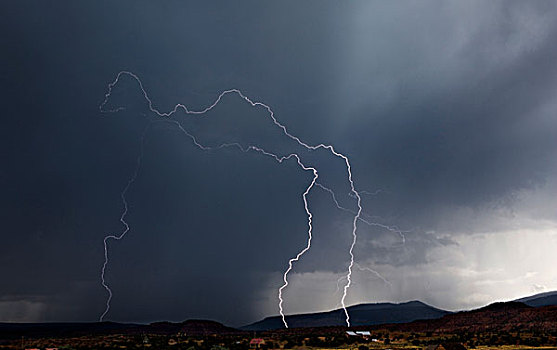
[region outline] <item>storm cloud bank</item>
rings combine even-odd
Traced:
[[[143,129],[152,120],[137,87],[131,80],[121,85],[117,99],[129,109],[109,116],[98,112],[108,84],[122,68],[139,74],[157,107],[166,111],[179,102],[198,109],[212,102],[221,90],[237,87],[253,99],[266,102],[290,131],[311,143],[328,142],[351,158],[357,189],[369,192],[364,198],[365,219],[400,228],[401,234],[360,223],[354,283],[348,303],[418,299],[446,309],[468,308],[544,290],[556,289],[557,205],[554,198],[557,188],[557,44],[557,5],[551,1],[436,1],[393,3],[373,2],[166,2],[49,3],[3,2],[1,77],[3,126],[0,130],[3,165],[0,170],[2,226],[0,304],[1,321],[95,321],[104,308],[105,292],[99,282],[103,236],[120,231],[121,191],[133,171]],[[129,191],[131,233],[125,240],[112,245],[108,277],[115,294],[109,319],[124,321],[182,320],[188,318],[212,318],[235,326],[278,312],[276,295],[287,261],[305,245],[306,218],[300,196],[311,177],[294,166],[231,150],[201,152],[170,123],[155,123],[146,135],[144,160],[136,183]],[[315,215],[315,246],[295,268],[285,302],[287,313],[319,311],[339,306],[339,281],[347,266],[352,214],[336,209],[328,193],[317,188],[309,196]],[[210,143],[233,137],[288,148],[262,122],[265,111],[250,108],[240,99],[229,98],[203,122],[189,121],[191,127]],[[345,183],[340,183],[342,164],[330,163],[318,154],[314,160],[326,168],[325,185],[335,186],[341,205],[356,209]]]

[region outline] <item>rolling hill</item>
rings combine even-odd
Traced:
[[[403,323],[421,319],[432,319],[439,318],[450,313],[450,312],[432,307],[419,301],[411,301],[403,303],[372,303],[355,305],[347,308],[349,313],[352,325],[356,326],[361,325],[374,325],[388,323]],[[341,326],[345,326],[345,315],[342,308],[327,312],[291,315],[285,316],[290,327],[312,327]],[[280,317],[281,316],[273,316],[240,328],[244,330],[254,331],[271,330],[285,328]]]
[[[16,339],[23,336],[28,337],[65,337],[72,336],[112,334],[172,334],[183,333],[195,336],[204,336],[214,334],[239,334],[244,333],[239,330],[225,326],[218,322],[206,320],[188,320],[180,323],[166,322],[157,322],[149,324],[127,324],[112,322],[68,323],[0,323],[0,339]]]
[[[438,319],[428,320],[421,320],[403,324],[394,324],[377,326],[377,328],[384,328],[392,331],[453,333],[458,332],[512,331],[525,331],[529,330],[546,331],[557,331],[557,306],[532,307],[520,302],[502,302],[492,304],[475,310],[458,312],[444,316]]]
[[[419,301],[412,301],[401,303],[367,303],[348,307],[352,325],[357,329],[381,328],[404,331],[427,331],[442,332],[496,330],[521,330],[534,329],[557,330],[557,290],[525,297],[509,302],[495,303],[478,309],[453,313],[433,307]],[[190,335],[229,334],[242,334],[248,331],[264,331],[285,329],[280,316],[273,316],[237,329],[231,328],[215,321],[199,320],[190,320],[182,322],[157,322],[149,324],[118,323],[112,322],[70,323],[0,323],[0,339],[16,339],[22,337],[63,336],[75,336],[91,334],[168,334],[185,333]],[[307,328],[332,327],[336,329],[345,329],[345,316],[342,308],[326,312],[290,315],[286,317],[291,331],[296,332],[295,328]]]
[[[521,298],[514,301],[520,302],[533,307],[541,307],[546,306],[557,305],[557,291],[548,292],[542,293],[527,297]]]

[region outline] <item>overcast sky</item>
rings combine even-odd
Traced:
[[[359,222],[355,257],[357,265],[346,303],[418,300],[449,310],[467,309],[557,288],[557,93],[557,3],[551,1],[422,1],[418,2],[334,1],[163,1],[5,1],[0,4],[1,55],[0,206],[2,243],[0,247],[0,321],[95,321],[104,310],[107,295],[99,281],[103,258],[103,236],[122,233],[120,193],[133,173],[143,143],[143,157],[137,178],[128,191],[130,233],[122,241],[110,242],[110,258],[106,278],[114,293],[107,320],[135,322],[208,318],[236,326],[278,313],[277,294],[287,262],[307,244],[307,219],[301,196],[313,178],[292,161],[281,164],[256,153],[230,149],[208,152],[199,150],[174,124],[159,120],[147,107],[136,81],[124,75],[108,103],[126,110],[106,115],[98,111],[110,83],[122,69],[138,74],[157,109],[168,111],[178,102],[199,110],[211,104],[222,90],[237,88],[254,100],[265,102],[289,131],[309,143],[329,143],[350,158],[356,188],[363,192],[363,219],[401,229],[400,234]],[[294,266],[285,295],[286,314],[338,308],[347,267],[353,215],[336,208],[329,193],[317,187],[307,196],[315,219],[313,248]],[[178,113],[173,117],[207,145],[234,142],[259,145],[278,153],[300,152],[307,163],[320,168],[320,182],[334,190],[341,205],[355,211],[355,199],[350,197],[344,162],[324,152],[306,152],[282,135],[262,108],[253,108],[238,96],[229,95],[202,119]]]

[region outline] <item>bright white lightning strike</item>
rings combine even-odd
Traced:
[[[237,89],[231,89],[221,92],[213,103],[204,109],[197,111],[188,109],[184,104],[176,104],[170,112],[161,112],[155,108],[138,76],[128,71],[120,71],[114,81],[110,83],[104,100],[100,106],[101,112],[116,112],[124,110],[124,106],[109,110],[104,109],[112,93],[112,89],[116,86],[123,74],[133,78],[138,84],[148,105],[150,111],[160,117],[169,118],[179,110],[187,114],[198,115],[203,115],[217,106],[223,97],[228,94],[235,94],[239,96],[253,107],[261,107],[265,109],[275,126],[281,129],[284,135],[295,141],[301,146],[309,150],[325,149],[345,162],[348,175],[347,179],[350,185],[350,195],[356,198],[357,206],[352,225],[352,239],[349,251],[350,261],[345,277],[347,281],[344,287],[341,302],[346,318],[346,324],[350,327],[350,317],[346,308],[345,300],[352,281],[352,270],[354,266],[354,255],[353,251],[357,241],[357,224],[361,219],[362,209],[360,193],[356,190],[352,175],[352,169],[348,157],[336,151],[332,145],[323,144],[309,145],[296,136],[289,133],[286,127],[278,122],[269,106],[261,102],[254,102]],[[259,147],[251,145],[245,148],[238,143],[227,143],[214,147],[204,146],[176,120],[167,120],[176,124],[179,129],[192,140],[197,147],[203,150],[220,149],[226,147],[235,147],[244,152],[253,151],[273,158],[279,163],[291,159],[296,159],[298,165],[305,171],[312,171],[313,179],[303,194],[304,207],[308,218],[308,234],[307,245],[294,257],[289,260],[288,267],[283,275],[283,285],[278,289],[279,311],[286,329],[288,326],[284,313],[282,292],[288,285],[288,274],[293,268],[293,264],[298,261],[311,247],[312,233],[312,214],[307,201],[307,196],[317,182],[319,175],[316,168],[304,165],[299,155],[294,153],[284,156],[280,156],[269,152]],[[101,284],[107,290],[108,296],[105,310],[100,317],[101,322],[110,310],[110,302],[112,298],[112,292],[105,280],[105,274],[108,261],[108,240],[120,240],[131,230],[125,219],[128,212],[128,204],[126,200],[126,193],[137,177],[141,162],[142,152],[138,158],[137,166],[133,175],[129,180],[121,193],[121,197],[124,209],[119,219],[125,229],[118,235],[107,235],[104,239],[104,261],[101,271]],[[331,192],[338,207],[340,207],[332,191],[323,186],[318,186]]]

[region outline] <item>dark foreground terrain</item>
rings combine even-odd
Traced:
[[[422,320],[406,323],[360,326],[350,328],[339,326],[294,328],[264,331],[246,331],[234,329],[213,321],[192,320],[181,323],[160,322],[147,325],[123,324],[107,322],[100,323],[54,324],[0,324],[0,349],[137,349],[142,348],[203,350],[246,349],[252,347],[267,349],[369,349],[404,349],[461,350],[465,348],[452,349],[450,344],[458,344],[468,349],[473,348],[483,349],[496,347],[503,349],[549,348],[557,347],[557,306],[533,307],[517,302],[493,304],[477,310],[449,314],[435,320]],[[442,348],[433,349],[427,346],[445,344]]]
[[[92,323],[66,323],[26,324],[0,323],[0,349],[161,349],[214,350],[258,348],[263,349],[419,349],[438,350],[491,349],[548,349],[557,350],[557,305],[553,305],[555,296],[545,294],[510,302],[495,303],[479,309],[452,313],[437,309],[418,302],[395,304],[369,304],[359,305],[350,309],[354,314],[355,326],[350,328],[338,325],[336,311],[323,313],[289,316],[295,327],[278,329],[275,318],[269,318],[239,329],[231,328],[214,321],[192,320],[179,323],[163,322],[148,324],[126,324],[110,322]],[[402,323],[401,319],[415,320]],[[321,326],[329,323],[334,325]]]
[[[396,331],[378,328],[366,331],[362,334],[357,334],[358,330],[351,330],[352,336],[343,327],[321,328],[303,328],[255,333],[217,333],[203,336],[183,333],[168,334],[158,333],[133,333],[95,334],[53,337],[23,337],[19,339],[3,340],[0,349],[142,349],[227,350],[235,350],[252,348],[269,349],[350,349],[367,350],[372,349],[411,350],[456,350],[475,349],[482,350],[497,349],[501,350],[524,349],[557,350],[557,333],[545,331],[518,331],[512,332],[500,331],[456,332],[428,332]]]

